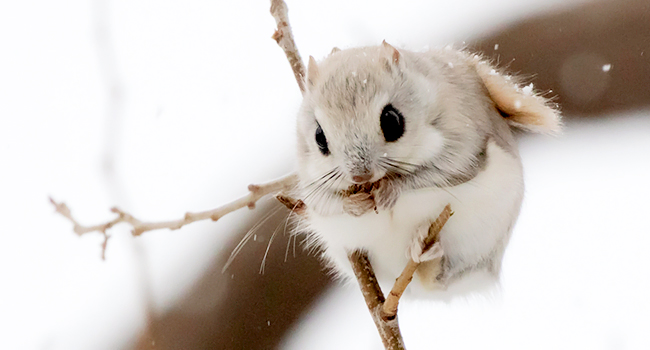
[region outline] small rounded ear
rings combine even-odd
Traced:
[[[341,49],[337,47],[333,47],[330,53],[331,56],[333,54],[341,51]]]
[[[533,132],[555,134],[559,133],[561,129],[560,113],[558,109],[554,106],[545,98],[535,93],[531,84],[522,88],[512,77],[502,74],[486,62],[482,60],[477,56],[473,56],[472,60],[475,67],[487,90],[490,97],[494,102],[496,107],[510,125],[516,127]]]
[[[396,66],[399,64],[401,56],[398,50],[384,40],[383,41],[381,47],[382,56],[385,57],[389,58],[389,62],[394,65]]]
[[[308,66],[308,70],[307,79],[308,87],[312,87],[314,86],[317,79],[318,79],[319,73],[317,64],[313,56],[309,56]]]

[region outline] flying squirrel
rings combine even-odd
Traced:
[[[561,125],[558,109],[529,86],[522,87],[516,79],[498,70],[478,55],[450,48],[420,52],[397,49],[383,41],[382,45],[334,51],[318,64],[311,56],[308,65],[304,98],[297,117],[298,179],[297,196],[306,204],[307,212],[298,229],[308,233],[309,242],[322,248],[324,260],[342,276],[353,276],[347,254],[358,249],[366,251],[381,285],[387,289],[403,269],[409,258],[421,263],[409,288],[416,295],[445,295],[477,290],[497,282],[505,249],[520,211],[524,190],[522,166],[513,129],[552,134],[559,132]],[[422,243],[432,222],[449,202],[454,213],[440,233],[438,242],[423,254]]]

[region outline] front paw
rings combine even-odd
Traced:
[[[424,242],[427,237],[429,233],[429,229],[431,224],[428,222],[420,226],[417,230],[416,235],[408,249],[407,254],[414,262],[419,263],[433,260],[441,257],[444,255],[444,251],[440,243],[441,242],[435,242],[430,248],[425,251],[425,244]]]
[[[401,192],[398,186],[396,186],[395,182],[387,179],[383,179],[378,182],[378,186],[374,193],[375,201],[378,209],[383,210],[391,210],[395,205],[400,196]]]
[[[440,243],[441,242],[437,242],[427,250],[423,252],[423,248],[420,242],[414,242],[409,248],[409,256],[413,261],[417,263],[421,263],[434,260],[443,256],[444,252]]]

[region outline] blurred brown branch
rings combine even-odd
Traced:
[[[614,112],[644,108],[650,105],[650,96],[647,92],[647,87],[650,83],[650,2],[646,0],[632,0],[604,1],[600,0],[581,3],[567,9],[547,11],[536,16],[520,19],[469,43],[471,49],[482,53],[487,57],[506,65],[510,71],[517,72],[521,76],[534,77],[536,88],[542,91],[550,91],[566,117],[596,117],[610,114]]]
[[[505,23],[486,34],[474,33],[474,39],[467,44],[522,76],[535,77],[535,86],[543,90],[553,90],[567,118],[574,117],[576,113],[595,116],[650,106],[650,95],[645,88],[650,82],[650,5],[647,0],[604,1],[600,0],[557,11],[542,12],[511,23]],[[280,242],[271,247],[269,262],[276,273],[260,275],[256,266],[267,245],[261,243],[249,245],[228,270],[232,275],[224,276],[221,271],[229,252],[239,239],[233,236],[229,247],[224,248],[225,254],[216,255],[215,260],[188,294],[171,308],[158,315],[154,324],[155,349],[276,349],[295,329],[303,314],[311,311],[330,282],[315,256],[299,249],[297,258],[284,261],[285,249]],[[596,65],[583,67],[592,69],[568,88],[594,89],[596,85],[583,83],[581,79],[601,79],[609,75],[606,93],[584,105],[572,103],[560,80],[563,65],[568,58],[583,51],[592,52],[607,59],[601,63],[612,64],[612,70],[606,74]],[[250,226],[263,218],[263,210],[257,210],[239,224],[239,237],[247,232]],[[287,218],[276,215],[259,232],[271,231]],[[139,350],[150,349],[151,340],[143,336],[141,342],[150,346],[137,347]],[[281,297],[270,299],[278,290],[282,291]],[[210,308],[203,305],[208,301],[216,305]],[[278,204],[270,202],[264,205],[270,208]],[[220,292],[223,285],[228,285],[224,292]],[[269,319],[272,326],[266,327]]]

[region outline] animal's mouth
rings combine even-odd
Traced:
[[[338,191],[338,195],[339,194],[344,197],[348,197],[355,194],[361,193],[365,193],[369,194],[375,190],[379,188],[379,184],[385,177],[371,183],[367,182],[362,184],[354,184],[345,189]]]
[[[387,182],[394,180],[387,175],[386,175],[373,182],[368,182],[360,184],[353,184],[346,188],[336,191],[336,194],[342,197],[342,198],[346,198],[355,195],[362,194],[373,195],[382,185],[385,186]]]
[[[355,184],[350,186],[346,189],[339,191],[338,194],[343,198],[343,208],[345,212],[353,216],[360,216],[368,212],[373,210],[377,212],[376,194],[381,186],[386,186],[389,179],[385,177],[383,177],[374,182],[369,182],[361,184]]]

